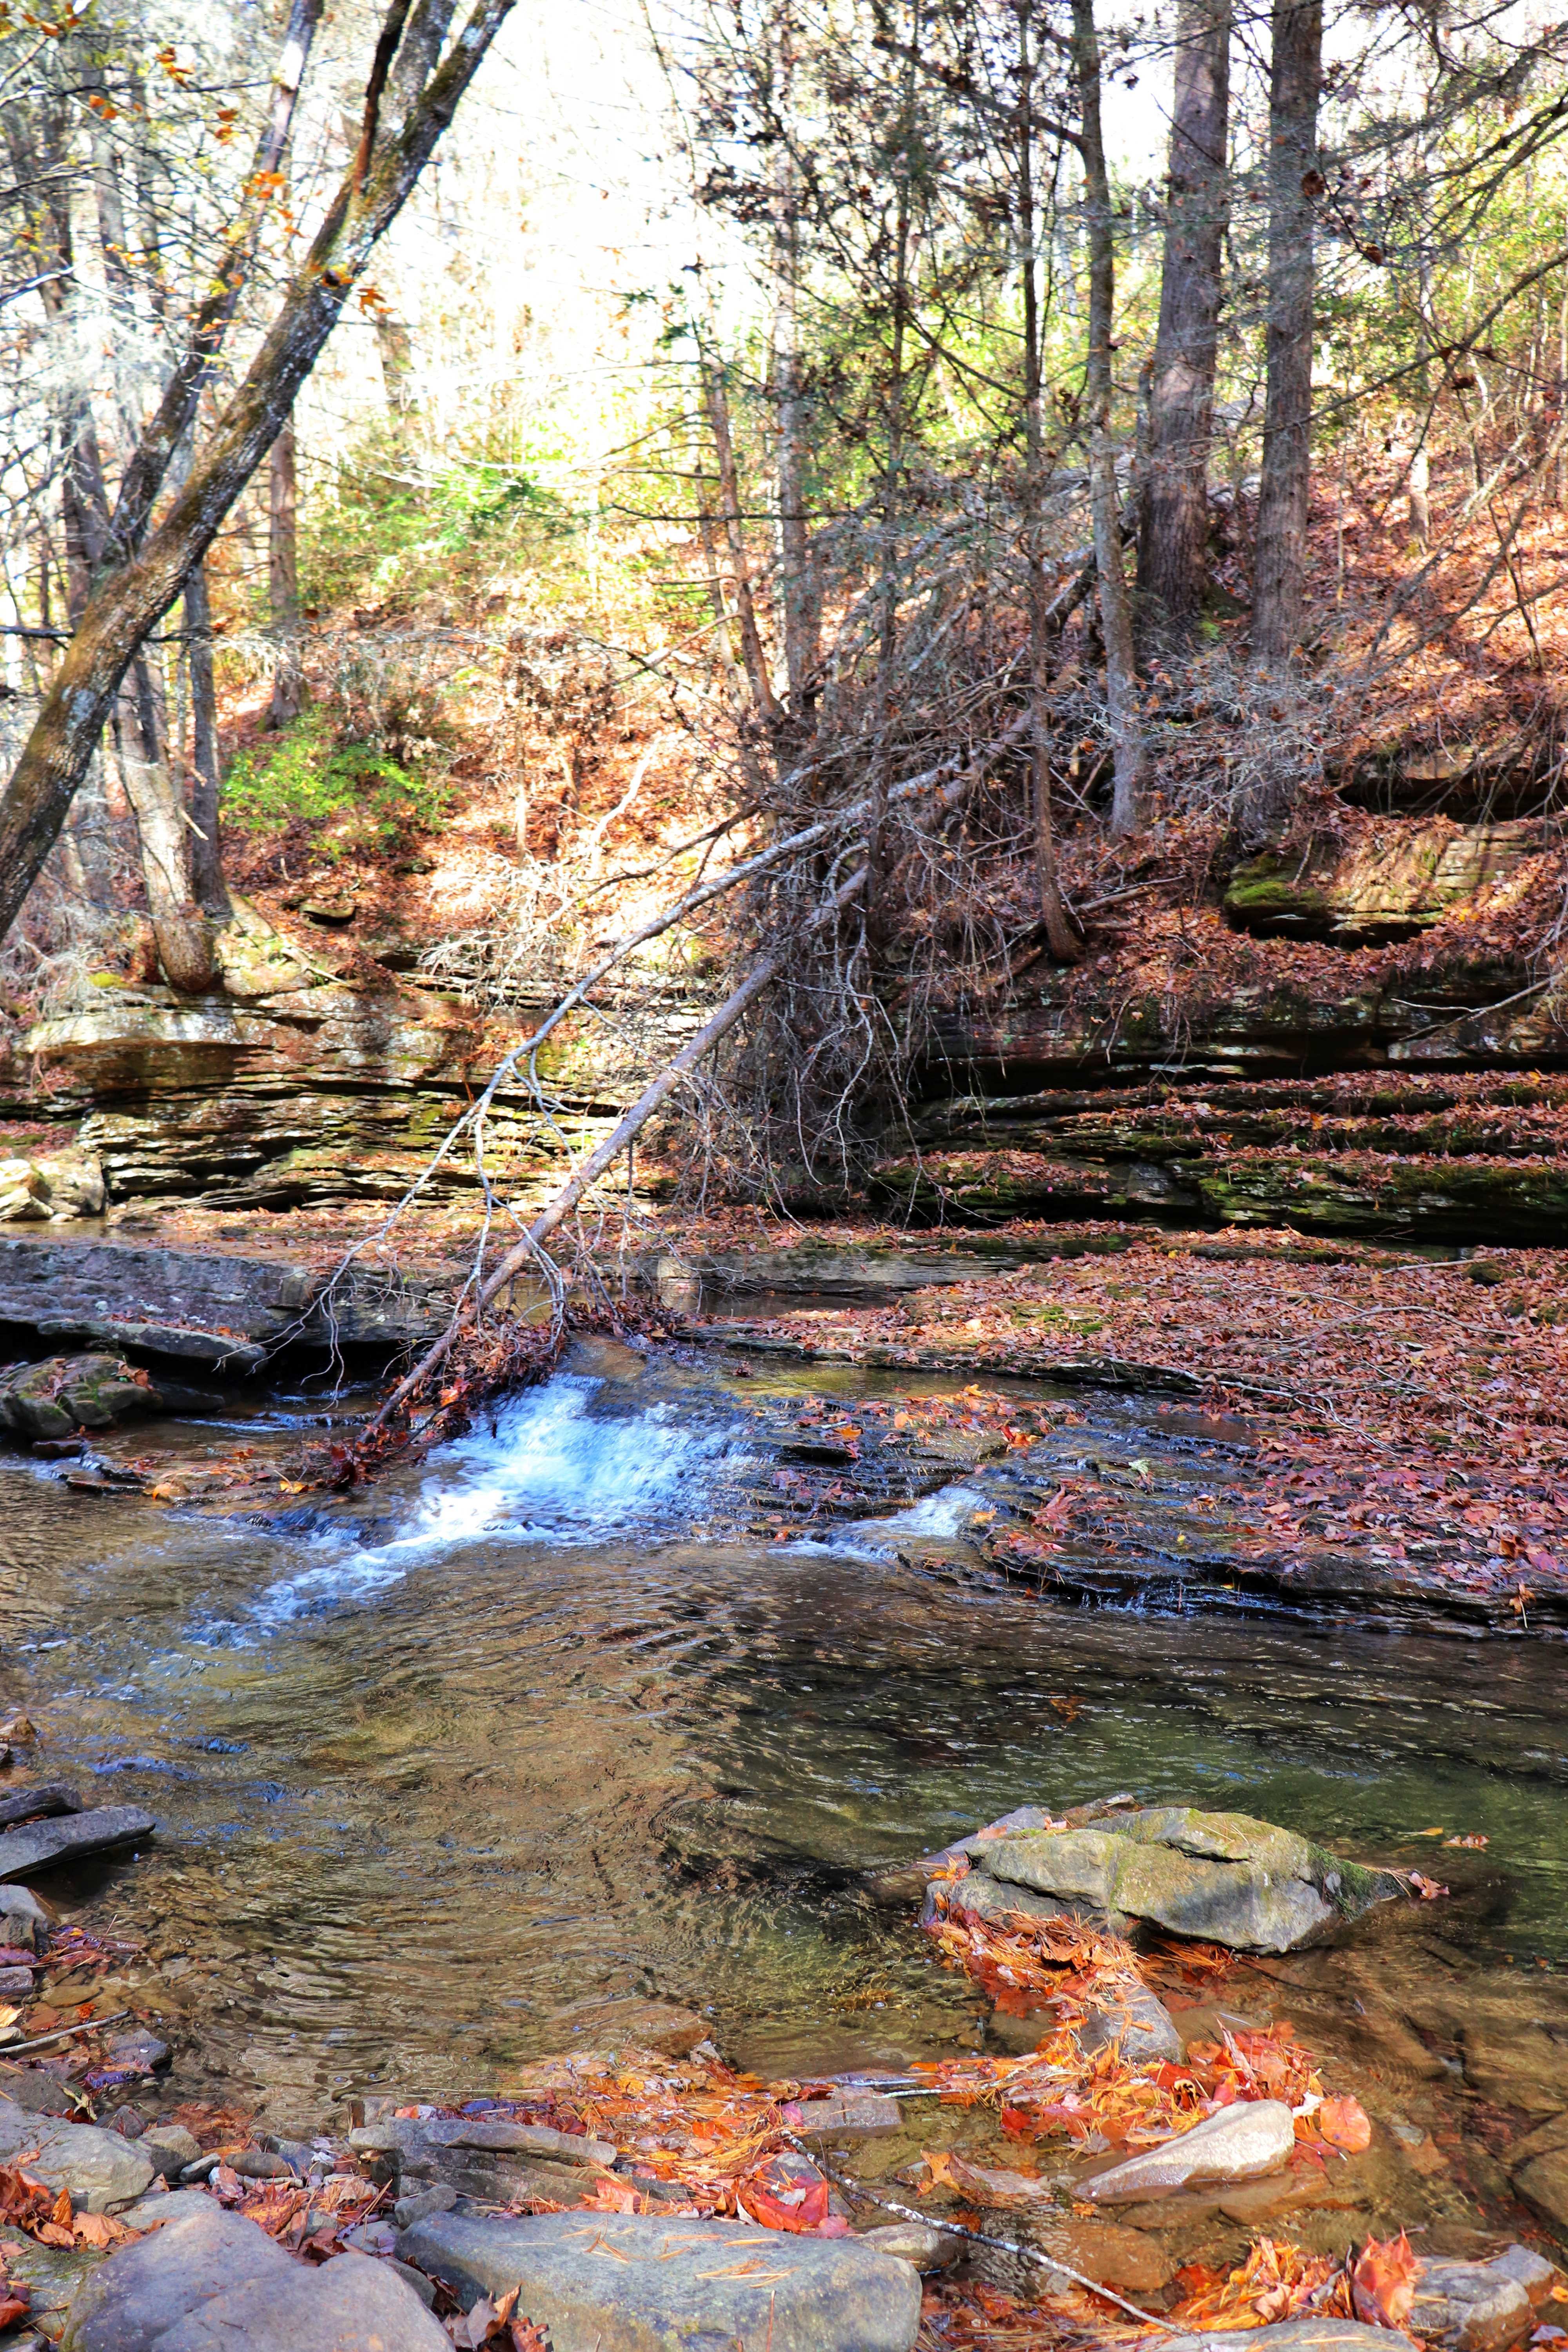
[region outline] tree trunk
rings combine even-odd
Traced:
[[[167,729],[146,655],[139,653],[132,664],[132,724],[118,719],[114,730],[121,782],[134,818],[145,892],[160,961],[170,984],[180,993],[197,994],[211,989],[214,978],[210,938],[195,897],[191,854],[193,836],[187,825],[179,782],[168,754]]]
[[[1142,822],[1146,761],[1137,690],[1131,604],[1123,565],[1110,413],[1113,386],[1111,352],[1114,298],[1114,261],[1111,205],[1100,122],[1100,63],[1092,0],[1072,0],[1073,57],[1079,94],[1089,247],[1089,306],[1084,413],[1089,441],[1090,499],[1100,606],[1105,647],[1108,715],[1113,759],[1111,832],[1120,836],[1136,830]]]
[[[233,911],[223,873],[219,799],[220,785],[210,601],[205,563],[197,563],[185,582],[184,609],[187,637],[193,724],[193,772],[189,809],[195,833],[190,851],[194,886],[198,903],[209,915],[226,920]]]
[[[1039,223],[1036,184],[1037,139],[1036,84],[1041,61],[1030,40],[1029,13],[1019,11],[1017,128],[1015,167],[1024,333],[1025,410],[1025,538],[1030,651],[1030,813],[1033,822],[1037,903],[1049,953],[1061,963],[1077,962],[1083,948],[1063,903],[1057,869],[1051,807],[1049,687],[1053,638],[1042,514],[1047,465],[1043,410],[1042,322],[1037,252]]]
[[[788,138],[780,138],[774,204],[774,269],[776,285],[772,350],[772,387],[776,429],[779,539],[785,666],[790,715],[798,721],[809,721],[820,650],[820,604],[813,573],[805,499],[807,453],[805,406],[802,395],[799,316],[799,197]],[[794,60],[788,24],[782,28],[775,60],[776,103],[781,111],[788,110]]]
[[[300,619],[298,583],[296,433],[291,416],[274,443],[270,455],[268,478],[268,586],[270,627],[274,664],[273,683],[267,724],[277,730],[299,716],[304,698],[300,656]]]
[[[369,168],[350,170],[247,372],[165,514],[137,555],[102,576],[57,670],[47,699],[0,802],[0,938],[7,931],[61,826],[136,649],[175,599],[277,435],[379,237],[401,208],[514,1],[474,0],[471,16],[409,113],[373,144]],[[153,467],[160,483],[167,465]]]
[[[1151,631],[1177,645],[1192,638],[1205,585],[1207,531],[1207,472],[1212,430],[1224,236],[1228,214],[1227,144],[1230,0],[1180,0],[1177,20],[1166,225],[1150,409],[1147,492],[1139,558],[1138,583],[1149,601]]]
[[[745,672],[755,709],[773,726],[782,716],[770,679],[757,622],[744,541],[742,505],[727,397],[719,362],[705,351],[701,362],[704,398],[716,453],[721,505],[721,520],[728,552]]]
[[[1258,666],[1282,664],[1295,651],[1301,631],[1310,491],[1311,381],[1314,315],[1314,193],[1321,188],[1317,171],[1317,120],[1321,82],[1322,0],[1274,0],[1270,104],[1268,279],[1266,406],[1256,548],[1252,654]]]

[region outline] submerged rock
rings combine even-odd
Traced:
[[[911,2352],[920,2325],[921,2290],[917,2273],[908,2263],[870,2249],[864,2240],[822,2240],[725,2222],[607,2214],[550,2214],[525,2220],[448,2212],[423,2219],[398,2239],[397,2256],[447,2284],[466,2309],[486,2294],[496,2300],[517,2289],[513,2315],[546,2331],[554,2352],[662,2352],[667,2345],[721,2346],[735,2352]]]
[[[935,2224],[919,2221],[901,2221],[868,2230],[858,2242],[869,2250],[907,2262],[922,2273],[938,2273],[950,2267],[968,2250],[965,2239]]]
[[[1568,2147],[1537,2156],[1512,2173],[1512,2184],[1516,2191],[1553,2232],[1560,2242],[1568,2244]]]
[[[672,2003],[633,1997],[587,2000],[558,2012],[551,2021],[552,2027],[574,2037],[581,2035],[595,2048],[611,2048],[624,2042],[672,2058],[688,2055],[708,2036],[708,2022],[695,2012]]]
[[[187,2212],[109,2258],[76,2294],[62,2340],[63,2352],[450,2352],[450,2340],[410,2286],[389,2265],[350,2252],[337,2255],[319,2268],[308,2267],[284,2252],[255,2223],[205,2199],[205,2212]]]
[[[100,1808],[75,1815],[36,1822],[0,1832],[0,1881],[21,1877],[33,1872],[133,1844],[155,1832],[155,1817],[132,1805]]]
[[[1073,1908],[1120,1929],[1134,1919],[1238,1949],[1284,1953],[1321,1939],[1341,1925],[1404,1892],[1395,1874],[1344,1861],[1303,1837],[1246,1815],[1163,1806],[1119,1810],[1074,1825],[1054,1824],[1036,1809],[1022,1809],[950,1851],[968,1860],[969,1875],[942,1885],[950,1907],[995,1918],[1012,1908],[1030,1916]]]
[[[1090,2004],[1075,2035],[1081,2050],[1089,2057],[1115,2043],[1124,2063],[1132,2066],[1181,2060],[1184,2051],[1183,2038],[1164,2004],[1147,1987],[1130,1983],[1110,1996]]]
[[[1077,2185],[1076,2195],[1093,2202],[1130,2202],[1215,2183],[1253,2180],[1282,2170],[1295,2146],[1292,2111],[1281,2101],[1240,2102],[1212,2115],[1188,2131]]]
[[[114,2131],[67,2122],[29,2111],[12,2099],[0,2096],[0,2161],[8,2161],[22,2154],[28,2154],[28,2170],[53,2189],[68,2189],[74,2205],[89,2212],[103,2213],[131,2203],[144,2194],[154,2178],[154,2168],[135,2142]]]

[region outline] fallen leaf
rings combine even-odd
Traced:
[[[1367,2149],[1371,2143],[1371,2126],[1365,2112],[1352,2096],[1343,2095],[1324,2098],[1315,2112],[1315,2120],[1322,2138],[1346,2153],[1358,2154]]]
[[[1404,2230],[1397,2238],[1384,2242],[1369,2239],[1352,2268],[1352,2296],[1355,2315],[1365,2324],[1401,2328],[1415,2302],[1416,2259]]]
[[[737,2200],[744,2211],[765,2227],[795,2232],[817,2231],[829,2216],[829,2190],[826,2179],[808,2159],[787,2151],[769,2156],[737,2189]]]
[[[1448,1895],[1449,1890],[1447,1886],[1414,1871],[1410,1874],[1411,1883],[1422,1901],[1432,1901]]]

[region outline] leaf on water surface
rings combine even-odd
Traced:
[[[1479,1832],[1446,1838],[1444,1842],[1446,1847],[1470,1850],[1482,1850],[1488,1847],[1489,1841],[1488,1835]]]
[[[1370,2238],[1351,2268],[1352,2297],[1355,2316],[1367,2324],[1400,2328],[1414,2306],[1417,2261],[1404,2230],[1396,2238],[1382,2242]]]
[[[1450,1890],[1446,1885],[1440,1884],[1418,1872],[1413,1872],[1409,1873],[1411,1884],[1422,1901],[1433,1901],[1447,1895]]]
[[[1332,2146],[1351,2154],[1362,2153],[1371,2146],[1371,2123],[1358,2101],[1348,2095],[1326,2097],[1315,2110],[1315,2120],[1321,2137]]]

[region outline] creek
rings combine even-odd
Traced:
[[[597,1994],[649,1993],[706,2011],[727,2057],[771,2074],[882,2065],[980,2045],[986,2011],[973,1987],[935,1966],[910,1916],[872,1903],[865,1874],[937,1845],[1024,1800],[1061,1805],[1118,1789],[1240,1809],[1454,1882],[1451,1924],[1489,1972],[1568,1955],[1568,1769],[1557,1643],[1300,1622],[1263,1611],[1175,1614],[1067,1606],[974,1572],[963,1526],[978,1496],[965,1477],[890,1515],[782,1542],[747,1532],[736,1509],[759,1404],[910,1391],[919,1379],[816,1370],[732,1381],[708,1373],[649,1396],[562,1374],[421,1465],[288,1527],[80,1496],[16,1455],[0,1465],[0,1643],[16,1667],[10,1690],[44,1730],[46,1764],[96,1801],[144,1803],[161,1830],[134,1863],[61,1879],[44,1890],[149,1944],[175,1982],[191,1958],[193,2049],[175,2063],[193,2088],[333,2103],[385,2084],[460,2097],[502,2085],[509,2065],[561,2042],[558,2011]],[[1151,1408],[1110,1402],[1089,1408],[1088,1442],[1131,1451],[1152,1443]],[[275,1398],[237,1427],[253,1444],[279,1444],[320,1400]],[[152,1442],[166,1454],[213,1444],[212,1427],[163,1423]],[[1418,1834],[1436,1826],[1489,1840],[1483,1858]]]

